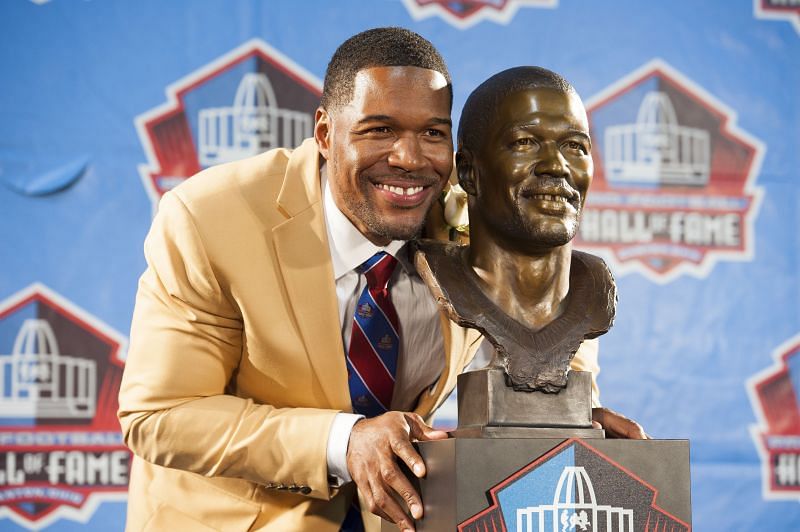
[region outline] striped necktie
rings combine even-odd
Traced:
[[[346,358],[349,387],[353,411],[366,417],[374,417],[389,411],[393,393],[399,349],[399,321],[388,290],[388,282],[398,261],[386,252],[378,252],[358,267],[357,272],[365,275],[367,283],[359,297],[355,311],[349,348]],[[356,498],[348,511],[340,532],[363,532],[364,529]]]
[[[384,252],[378,252],[358,267],[357,271],[365,275],[367,283],[357,302],[347,358],[348,380],[353,410],[369,418],[385,413],[390,409],[395,379],[399,349],[399,323],[396,311],[391,301],[388,286],[388,281],[394,270],[398,260]]]

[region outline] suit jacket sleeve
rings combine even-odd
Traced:
[[[600,371],[598,358],[599,350],[599,340],[596,338],[583,341],[570,364],[571,369],[578,371],[590,371],[592,374],[592,406],[597,407],[601,406],[599,399],[599,388],[597,382],[597,376]]]
[[[206,255],[202,240],[186,207],[176,195],[167,193],[144,245],[148,268],[140,280],[131,332],[131,343],[121,388],[119,417],[126,443],[141,458],[158,465],[185,470],[207,476],[222,476],[246,479],[257,483],[308,486],[312,497],[327,498],[331,496],[327,479],[326,442],[336,411],[312,408],[278,408],[225,393],[242,357],[243,327],[237,307],[217,280],[213,265]]]

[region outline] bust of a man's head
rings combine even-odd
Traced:
[[[526,66],[509,69],[492,76],[475,89],[465,104],[460,121],[456,162],[460,184],[468,195],[470,245],[466,246],[420,243],[417,261],[419,270],[450,317],[459,324],[480,330],[495,346],[494,366],[503,366],[509,382],[516,390],[540,390],[554,392],[566,385],[569,363],[583,340],[605,333],[613,321],[616,297],[611,274],[601,259],[571,249],[593,174],[592,145],[586,112],[577,91],[561,76],[543,68]]]
[[[560,75],[540,67],[524,66],[509,69],[492,76],[475,89],[464,106],[458,133],[457,169],[461,186],[469,195],[470,232],[473,241],[493,240],[502,247],[525,253],[537,253],[569,243],[577,232],[580,216],[593,173],[588,122],[584,107],[575,89]]]

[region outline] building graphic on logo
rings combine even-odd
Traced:
[[[123,443],[116,415],[118,395],[127,340],[123,336],[42,284],[35,284],[0,302],[0,455],[0,524],[6,518],[30,530],[39,530],[63,518],[84,523],[91,519],[100,503],[107,501],[125,501],[127,493],[130,453]]]
[[[238,86],[232,106],[201,109],[199,113],[199,148],[201,165],[208,166],[244,158],[276,147],[296,147],[306,138],[313,134],[313,114],[278,107],[275,92],[268,78],[262,73],[246,73]]]
[[[751,427],[751,433],[762,462],[762,490],[764,498],[770,500],[790,499],[800,501],[800,334],[792,338],[773,351],[774,365],[753,376],[747,383],[748,392],[758,423]]]
[[[735,113],[703,89],[663,61],[655,59],[588,100],[586,105],[593,142],[594,180],[587,198],[576,245],[604,257],[616,273],[639,272],[655,282],[665,283],[685,274],[704,278],[718,261],[751,260],[754,246],[753,224],[762,198],[762,189],[754,185],[765,151],[762,143],[737,127]]]
[[[169,85],[166,90],[168,101],[136,118],[136,126],[149,163],[140,166],[139,173],[156,210],[158,201],[164,193],[206,167],[247,157],[278,147],[294,148],[313,133],[313,118],[321,93],[321,82],[290,59],[260,40],[254,39]]]
[[[656,505],[657,490],[644,481],[591,446],[587,440],[570,439],[524,467],[489,490],[490,507],[458,524],[458,532],[506,531],[511,532],[601,532],[654,532],[658,531],[687,532],[692,529],[690,525]]]
[[[402,0],[414,19],[419,20],[435,16],[439,16],[450,24],[460,29],[467,29],[484,20],[490,21],[501,24],[508,24],[513,18],[519,8],[524,7],[553,8],[558,5],[558,0]]]
[[[601,525],[606,530],[612,530],[620,532],[633,532],[633,511],[606,505],[598,505],[591,480],[584,467],[567,466],[563,469],[557,484],[552,504],[517,509],[517,532],[535,532],[577,530],[586,531],[600,529]],[[545,522],[554,523],[551,529],[546,528]]]
[[[91,418],[95,415],[96,397],[96,363],[91,359],[60,355],[55,335],[48,321],[40,319],[26,319],[21,326],[10,355],[0,355],[0,383],[4,383],[0,399],[0,418],[25,418],[42,417],[65,418]]]
[[[709,182],[710,152],[709,132],[703,129],[678,125],[676,114],[668,94],[664,92],[652,91],[646,94],[639,109],[635,123],[611,126],[606,129],[604,141],[604,158],[608,181],[613,184],[638,183],[669,185],[688,185],[705,186]]]
[[[799,34],[800,32],[800,0],[753,0],[755,17],[760,19],[777,20],[783,20],[792,23]]]

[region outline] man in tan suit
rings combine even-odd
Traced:
[[[425,468],[411,441],[448,437],[424,422],[454,387],[456,375],[469,363],[481,338],[436,315],[435,304],[423,302],[415,272],[401,268],[395,276],[408,292],[391,295],[406,301],[405,316],[398,307],[403,333],[431,326],[436,334],[425,333],[403,348],[390,412],[371,419],[353,418],[345,359],[345,324],[352,315],[352,299],[342,295],[348,276],[358,278],[357,272],[340,273],[337,225],[363,239],[357,246],[392,251],[403,265],[404,242],[416,236],[452,171],[451,84],[444,62],[429,42],[406,30],[383,28],[362,33],[342,44],[329,65],[321,105],[316,114],[315,135],[292,152],[282,149],[204,171],[164,196],[144,247],[149,269],[141,277],[131,332],[131,342],[120,394],[120,419],[126,442],[136,455],[132,466],[127,525],[129,530],[339,530],[352,501],[357,484],[365,530],[377,530],[377,514],[410,531],[422,513],[421,500],[395,462],[400,458],[420,477]],[[596,353],[591,345],[575,358],[575,368],[596,370]]]

